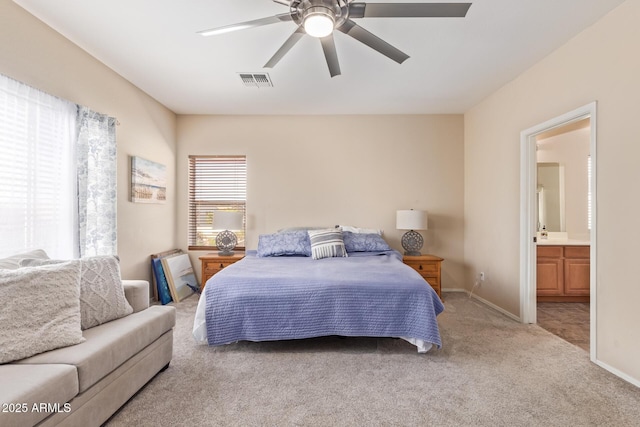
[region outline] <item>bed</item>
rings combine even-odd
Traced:
[[[309,256],[261,256],[255,251],[248,251],[245,258],[227,267],[209,279],[199,301],[193,327],[193,335],[197,342],[216,346],[242,341],[266,341],[300,339],[332,335],[345,336],[402,338],[415,345],[420,353],[428,352],[433,346],[442,347],[436,316],[444,310],[441,300],[428,283],[413,269],[403,264],[401,254],[394,250],[351,252],[346,256],[315,259]]]

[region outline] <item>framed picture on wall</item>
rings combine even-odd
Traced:
[[[137,203],[166,203],[166,166],[137,156],[131,156],[131,201]]]

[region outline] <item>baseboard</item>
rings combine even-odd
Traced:
[[[468,291],[466,289],[460,288],[442,288],[442,292],[458,292],[467,293],[468,295]]]
[[[630,383],[639,388],[640,388],[640,380],[634,378],[623,372],[599,360],[595,360],[594,363],[604,369],[615,375],[620,378]]]
[[[497,311],[514,320],[521,323],[521,319],[517,316],[490,302],[480,297],[475,294],[471,294],[471,297]],[[443,288],[442,291],[445,292],[462,292],[468,295],[471,293],[466,289],[452,288]]]

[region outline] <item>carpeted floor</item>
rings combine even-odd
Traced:
[[[197,297],[193,296],[177,305],[178,317],[174,339],[174,357],[169,368],[157,376],[107,422],[107,426],[402,426],[640,426],[640,390],[591,363],[586,352],[537,326],[520,324],[460,293],[445,294],[446,311],[438,317],[444,348],[419,355],[413,346],[402,340],[366,338],[327,338],[283,342],[251,343],[243,342],[221,347],[197,346],[190,335]]]

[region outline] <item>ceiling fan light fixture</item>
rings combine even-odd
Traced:
[[[331,34],[334,30],[335,20],[333,12],[328,8],[320,6],[316,6],[308,9],[305,13],[303,24],[306,33],[311,36],[319,38],[325,37]]]

